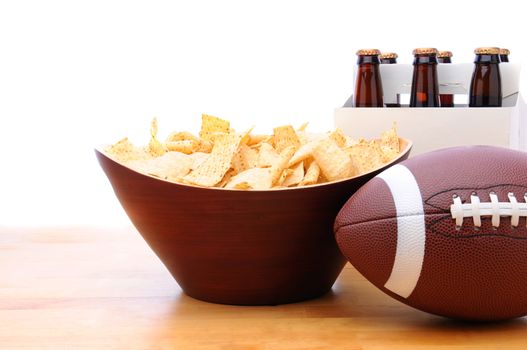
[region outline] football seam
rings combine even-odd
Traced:
[[[396,218],[408,217],[419,216],[423,216],[426,214],[420,213],[412,213],[410,214],[402,215],[389,217],[374,219],[376,220],[367,220],[356,222],[345,224],[338,227],[335,231],[335,233],[339,231],[342,228],[360,224],[369,223],[380,221],[390,220]]]
[[[441,220],[447,219],[453,220],[449,215],[445,215],[445,213],[427,214],[414,213],[414,214],[401,215],[396,217],[391,217],[381,218],[373,220],[368,220],[346,224],[340,226],[335,230],[334,234],[337,235],[341,229],[355,225],[391,220],[397,218],[417,216],[426,216],[430,218],[434,219],[431,223],[426,225],[426,229],[431,231],[431,233],[440,235],[445,237],[457,239],[473,238],[482,237],[498,237],[512,239],[522,240],[527,239],[527,237],[520,237],[500,234],[498,233],[482,233],[466,235],[451,235],[440,232],[434,229],[433,225]]]
[[[423,201],[426,205],[446,213],[449,212],[449,208],[442,208],[436,205],[429,203],[432,199],[442,194],[458,190],[459,191],[475,191],[475,192],[483,190],[487,190],[492,189],[498,187],[516,187],[523,188],[527,192],[527,186],[523,185],[516,184],[510,183],[504,183],[502,184],[497,184],[489,186],[481,187],[462,187],[447,189],[436,193],[430,196]],[[467,199],[462,202],[465,203]]]

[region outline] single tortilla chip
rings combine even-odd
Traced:
[[[213,148],[213,142],[212,142],[209,140],[203,140],[203,139],[199,141],[201,141],[198,149],[197,152],[210,153],[212,153],[211,152]]]
[[[190,140],[199,143],[201,142],[200,138],[196,136],[189,132],[172,132],[167,138],[165,142],[182,141]]]
[[[232,188],[248,190],[249,189],[260,190],[264,190],[272,188],[272,181],[270,169],[266,168],[251,168],[253,169],[248,169],[232,177],[225,187],[226,188]]]
[[[328,138],[329,139],[322,140],[318,143],[313,152],[313,157],[319,166],[322,173],[328,181],[333,181],[348,178],[357,174],[357,170],[353,163],[353,162],[349,155],[340,148],[338,146],[333,140]]]
[[[194,170],[184,178],[186,182],[201,186],[207,186],[211,187],[219,183],[231,166],[232,160],[239,146],[241,136],[234,134],[224,134],[215,136],[214,146],[209,157]]]
[[[401,152],[400,151],[400,147],[399,138],[397,134],[396,124],[394,123],[391,129],[383,132],[381,135],[381,148],[388,148],[397,153]]]
[[[154,117],[151,122],[150,130],[151,136],[150,143],[149,141],[148,147],[148,151],[152,156],[157,157],[162,155],[166,153],[168,151],[165,147],[157,138],[158,127],[157,118]]]
[[[199,148],[200,143],[195,141],[196,140],[179,140],[177,141],[170,141],[165,143],[165,148],[169,151],[179,152],[187,154],[191,154],[197,151]]]
[[[190,154],[189,157],[192,161],[191,170],[193,170],[197,169],[197,167],[207,159],[209,158],[210,154],[202,152],[197,152]]]
[[[248,144],[251,138],[251,133],[254,128],[254,126],[252,127],[244,133],[243,133],[240,141],[240,145],[241,144],[249,145]]]
[[[147,174],[171,181],[181,182],[181,178],[190,172],[193,161],[188,155],[178,152],[168,152],[159,157],[147,160],[141,160],[130,162],[128,165],[135,170]]]
[[[136,147],[130,142],[128,138],[123,138],[115,144],[105,148],[104,151],[113,158],[118,161],[124,163],[135,160],[143,160],[150,159],[151,155],[143,148]]]
[[[289,147],[293,147],[296,151],[301,145],[300,141],[294,129],[291,125],[286,125],[288,126],[283,126],[274,128],[274,133],[273,138],[274,136],[273,144],[274,142],[274,147],[279,154],[284,150]]]
[[[262,143],[259,148],[259,153],[258,164],[257,166],[261,168],[271,167],[277,163],[278,163],[280,159],[280,155],[276,151],[270,144],[266,143]]]
[[[305,175],[299,185],[301,186],[312,185],[317,183],[319,179],[320,173],[320,168],[317,163],[313,159],[309,164],[305,173]]]
[[[314,148],[316,147],[319,141],[311,141],[305,144],[304,144],[298,149],[290,160],[289,165],[289,167],[291,167],[295,164],[302,161],[312,157]]]
[[[340,148],[344,148],[346,144],[347,140],[347,138],[346,136],[340,128],[337,128],[329,134],[329,138],[333,140]]]
[[[301,132],[305,132],[306,129],[309,123],[307,122],[303,123],[299,128],[298,126],[297,131]]]
[[[281,177],[283,173],[288,167],[289,160],[290,160],[293,155],[295,150],[294,146],[290,146],[282,151],[280,154],[280,158],[279,161],[270,168],[270,172],[272,177],[272,183],[273,185],[277,184]]]
[[[232,167],[236,173],[240,173],[248,169],[252,168],[257,167],[258,163],[259,156],[258,151],[250,147],[245,144],[241,144],[237,152],[233,158]]]
[[[249,141],[248,139],[247,145],[252,146],[257,145],[264,142],[269,142],[269,141],[271,137],[272,136],[260,134],[250,134],[249,137]]]
[[[304,176],[304,163],[302,162],[297,163],[291,170],[290,168],[291,171],[285,179],[281,185],[287,187],[296,186],[303,180]]]
[[[385,163],[383,159],[384,155],[380,145],[374,141],[369,142],[365,141],[362,141],[357,144],[351,147],[346,149],[345,151],[351,158],[359,173],[363,174],[380,167]]]
[[[229,169],[222,179],[215,187],[224,188],[226,185],[231,179],[235,174],[235,172],[233,169]]]
[[[213,136],[218,133],[224,133],[228,134],[230,131],[230,123],[227,121],[220,118],[205,114],[202,114],[202,121],[201,130],[199,134],[200,138],[206,140],[213,140]]]

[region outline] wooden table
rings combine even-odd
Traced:
[[[321,298],[307,302],[271,307],[241,307],[211,304],[193,299],[185,295],[134,229],[67,228],[59,229],[16,229],[0,228],[0,349],[277,349],[482,349],[527,348],[527,318],[496,324],[465,324],[429,315],[412,309],[392,299],[373,287],[348,264],[330,293]]]

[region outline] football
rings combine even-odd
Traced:
[[[527,315],[527,153],[508,149],[488,146],[467,146],[440,150],[417,156],[385,170],[367,183],[348,200],[336,218],[334,229],[337,242],[343,254],[363,276],[384,292],[410,306],[436,315],[467,320],[503,320]]]

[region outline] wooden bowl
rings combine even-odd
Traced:
[[[162,261],[186,294],[200,300],[225,304],[248,305],[273,305],[300,301],[320,296],[330,290],[346,261],[339,250],[333,235],[333,222],[340,208],[357,189],[382,170],[407,158],[412,147],[409,141],[401,139],[403,150],[393,162],[372,172],[353,178],[329,183],[298,188],[263,191],[247,191],[205,188],[173,183],[137,172],[116,162],[97,149],[96,155],[126,213],[145,240]]]

